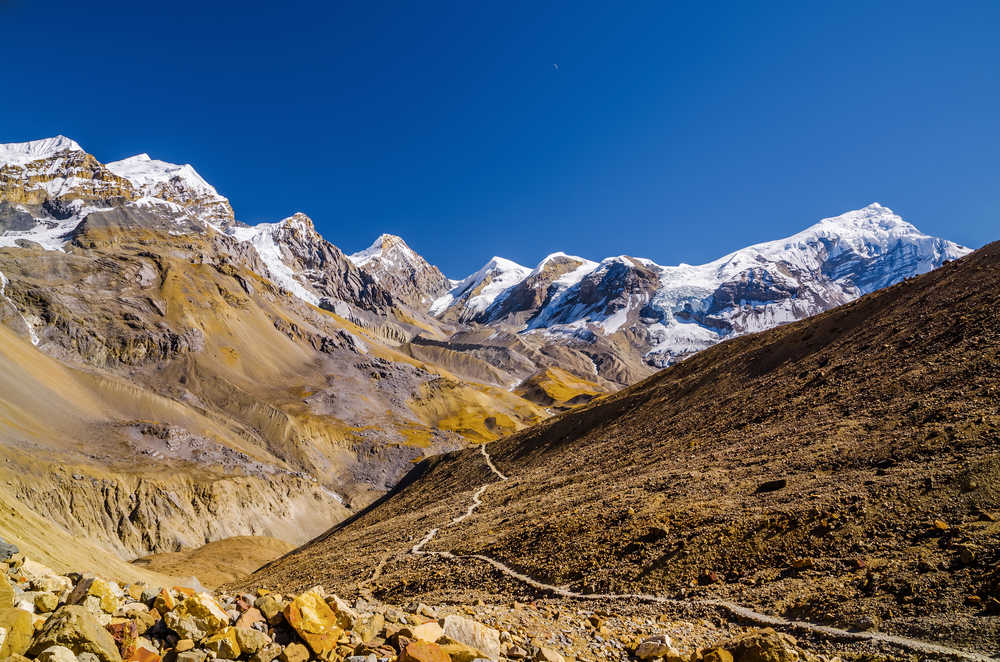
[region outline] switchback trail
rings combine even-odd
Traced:
[[[951,656],[976,662],[998,662],[998,659],[984,654],[964,651],[946,646],[911,638],[876,632],[849,631],[829,626],[765,614],[732,602],[716,599],[695,599],[685,600],[649,594],[615,594],[581,593],[541,582],[491,557],[479,554],[467,554],[457,555],[450,552],[425,550],[424,547],[436,537],[440,529],[436,527],[429,530],[421,540],[411,548],[410,553],[419,556],[431,556],[449,560],[474,559],[487,563],[510,578],[539,590],[567,598],[581,600],[631,600],[684,607],[698,606],[715,608],[727,612],[739,620],[778,629],[805,632],[836,640],[847,641],[884,643],[918,653]],[[471,516],[482,503],[480,498],[490,483],[485,483],[474,492],[472,502],[464,514],[454,518],[447,526],[454,526]],[[509,480],[493,463],[484,443],[479,447],[489,469],[501,482]]]

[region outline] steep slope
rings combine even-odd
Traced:
[[[402,345],[418,333],[441,334],[398,308],[391,295],[318,234],[305,214],[251,228],[232,219],[227,202],[190,168],[139,157],[105,166],[66,138],[2,146],[4,194],[0,198],[0,422],[0,478],[20,504],[65,533],[124,558],[191,547],[234,535],[270,535],[299,544],[391,487],[420,457],[506,434],[542,418],[544,408],[488,383],[467,384],[444,368],[414,358]]]
[[[488,452],[464,451],[426,460],[388,497],[294,553],[258,571],[243,586],[299,586],[311,582],[348,592],[378,564],[378,595],[437,598],[482,593],[520,598],[538,589],[482,560],[487,558],[545,584],[581,593],[653,593],[683,600],[727,599],[774,614],[851,628],[875,628],[995,653],[1000,627],[1000,410],[1000,246],[998,242],[934,271],[811,318],[716,345],[632,387],[489,445]],[[413,551],[450,551],[452,559]]]

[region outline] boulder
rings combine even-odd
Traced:
[[[307,648],[301,644],[297,643],[291,643],[283,649],[278,658],[282,662],[307,662],[310,656]]]
[[[704,654],[702,658],[703,662],[734,662],[734,657],[732,653],[725,648],[720,647],[715,649],[711,650]]]
[[[672,642],[669,636],[665,634],[660,634],[648,638],[642,641],[636,648],[634,652],[635,656],[641,660],[648,660],[669,655],[676,652],[672,646]]]
[[[447,637],[442,637],[438,645],[448,654],[452,662],[472,662],[485,656],[479,650],[461,643],[455,641]]]
[[[177,605],[176,601],[173,596],[166,588],[159,590],[159,592],[153,600],[153,608],[157,610],[157,612],[164,616],[173,610]]]
[[[431,642],[436,642],[444,635],[444,631],[437,622],[431,621],[411,628],[412,638],[419,640]]]
[[[34,631],[32,615],[27,611],[10,607],[0,608],[0,630],[4,631],[4,636],[0,637],[0,659],[14,655],[23,655],[29,647]]]
[[[206,652],[196,649],[187,651],[176,654],[176,662],[205,662],[208,656]]]
[[[69,649],[64,646],[56,645],[45,649],[36,657],[36,662],[77,662],[76,655]]]
[[[271,594],[267,594],[260,597],[255,601],[254,606],[259,610],[270,625],[275,625],[279,624],[282,617],[282,612],[285,606],[278,596]]]
[[[239,627],[234,627],[237,643],[243,655],[253,655],[272,642],[266,633],[254,629]]]
[[[190,639],[179,639],[174,648],[175,651],[179,653],[194,649],[195,647],[195,642]]]
[[[449,655],[437,644],[425,641],[416,640],[411,642],[402,649],[398,658],[398,662],[451,662]]]
[[[83,652],[93,653],[102,662],[122,662],[121,654],[111,634],[101,627],[95,617],[84,607],[77,605],[68,605],[60,608],[46,621],[42,630],[36,635],[28,652],[28,656],[36,656],[50,646],[64,645],[78,655]]]
[[[33,602],[36,612],[40,614],[52,612],[58,607],[59,600],[55,594],[47,592],[40,592],[35,595]]]
[[[221,630],[229,625],[229,617],[222,608],[209,593],[199,593],[185,599],[175,609],[164,616],[164,621],[167,627],[175,632],[182,638],[188,638],[198,641]]]
[[[222,658],[231,660],[235,660],[241,656],[241,650],[237,638],[236,628],[228,627],[210,636],[201,642],[201,647],[213,654],[217,658]]]
[[[10,608],[14,606],[14,596],[13,587],[4,572],[0,571],[0,609],[6,608]]]
[[[286,606],[283,613],[286,621],[308,645],[316,655],[322,657],[336,649],[338,641],[345,631],[338,625],[337,617],[316,588],[299,595]]]
[[[139,635],[138,627],[132,620],[119,618],[114,620],[109,624],[105,628],[112,636],[123,659],[127,660],[131,658],[136,649],[136,641]]]
[[[766,628],[743,635],[725,646],[731,651],[734,657],[742,662],[796,662],[802,658],[797,647],[795,639],[789,635],[777,632],[771,628]]]
[[[269,643],[250,656],[250,662],[272,662],[281,654],[283,650],[281,645],[276,643]]]
[[[444,618],[442,625],[444,635],[457,642],[476,649],[481,652],[483,657],[496,661],[500,656],[500,640],[498,631],[479,623],[457,615],[449,615]]]
[[[353,628],[359,617],[356,611],[352,608],[343,600],[334,594],[326,596],[325,600],[327,604],[335,614],[337,618],[337,624],[344,630],[349,630]]]
[[[33,590],[53,593],[60,596],[73,589],[72,581],[67,577],[53,574],[49,574],[44,576],[37,576],[31,580],[30,585]]]
[[[385,627],[385,622],[384,617],[381,613],[377,612],[367,619],[360,619],[355,624],[354,630],[363,642],[369,642],[375,640],[381,633]]]
[[[161,662],[161,656],[155,652],[143,646],[138,646],[131,657],[129,658],[129,662]]]
[[[565,662],[565,658],[558,652],[548,647],[543,646],[539,647],[538,651],[534,658],[535,662]]]
[[[238,617],[235,623],[235,627],[240,628],[251,628],[255,623],[260,622],[267,623],[261,611],[255,607],[249,607]]]

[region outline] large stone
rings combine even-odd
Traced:
[[[208,656],[206,652],[198,649],[194,649],[179,653],[176,656],[176,662],[205,662]]]
[[[279,657],[283,650],[281,645],[276,643],[269,643],[255,653],[251,655],[250,662],[272,662]]]
[[[50,646],[41,652],[36,659],[36,662],[77,662],[76,655],[69,649],[64,646]]]
[[[164,588],[159,591],[153,601],[153,608],[157,610],[157,612],[164,616],[176,608],[177,603],[170,591]]]
[[[172,611],[164,616],[164,622],[169,629],[174,630],[181,638],[188,638],[198,641],[221,630],[229,625],[229,618],[227,614],[211,595],[207,593],[200,593],[187,598]]]
[[[46,622],[42,630],[36,635],[28,652],[29,657],[36,656],[50,646],[64,645],[78,655],[84,652],[94,653],[102,662],[122,662],[121,655],[113,638],[87,609],[78,605],[67,605],[56,611]]]
[[[337,617],[327,604],[318,590],[314,589],[300,594],[285,607],[284,616],[288,623],[308,645],[317,656],[324,656],[336,649],[338,641],[344,633],[343,629],[337,625]]]
[[[267,594],[260,597],[255,601],[254,605],[263,615],[270,625],[275,625],[279,624],[282,618],[282,612],[285,606],[280,597],[271,594]]]
[[[282,662],[307,662],[309,659],[309,650],[301,644],[297,643],[291,643],[283,649],[278,658]]]
[[[370,617],[365,619],[359,619],[355,624],[354,630],[363,642],[369,642],[375,640],[382,632],[385,627],[385,623],[384,616],[379,612],[377,612]]]
[[[114,620],[105,628],[112,636],[124,660],[129,660],[135,651],[136,643],[139,633],[136,623],[131,620],[118,618]]]
[[[411,628],[412,637],[415,639],[430,642],[436,642],[444,635],[444,631],[437,622],[431,621]]]
[[[33,601],[36,612],[40,614],[48,613],[54,611],[58,606],[58,598],[55,594],[47,592],[41,592],[36,594]]]
[[[150,650],[144,646],[138,646],[131,657],[129,658],[129,662],[161,662],[161,656],[154,651]]]
[[[30,585],[33,590],[37,591],[50,592],[60,596],[73,589],[72,581],[67,577],[53,574],[49,574],[44,576],[37,576],[31,580]]]
[[[702,657],[703,662],[734,662],[734,657],[732,653],[725,648],[719,647],[704,654],[703,659]]]
[[[410,643],[403,648],[398,657],[398,662],[450,662],[450,657],[441,647],[434,643],[426,641],[417,640]]]
[[[10,608],[14,606],[14,596],[13,587],[4,572],[0,571],[0,609],[6,608]]]
[[[664,657],[675,652],[672,646],[671,638],[665,634],[660,634],[643,640],[636,648],[634,653],[637,658],[641,660],[648,660],[660,657]]]
[[[212,635],[200,643],[202,647],[210,652],[217,658],[235,660],[241,656],[241,650],[237,638],[237,634],[235,628],[229,627]]]
[[[496,661],[500,656],[500,638],[497,630],[463,617],[455,615],[449,615],[444,618],[442,625],[444,635],[453,640],[476,649],[481,652],[483,657]]]
[[[777,632],[771,628],[764,628],[741,636],[733,642],[726,645],[727,649],[731,651],[734,657],[742,662],[797,662],[800,658],[795,639],[789,635]]]
[[[240,627],[236,626],[235,631],[236,637],[239,648],[244,655],[253,655],[272,642],[266,633],[253,629]]]
[[[334,593],[324,598],[327,604],[335,614],[337,618],[337,625],[346,631],[353,628],[359,617],[356,611]]]
[[[447,637],[442,637],[439,641],[440,646],[449,656],[452,662],[473,662],[474,660],[483,659],[484,655],[477,649],[455,641]]]
[[[563,655],[551,648],[543,646],[538,648],[538,652],[535,656],[535,662],[565,662]]]
[[[248,607],[238,618],[235,623],[235,627],[240,628],[251,628],[256,623],[260,622],[267,623],[261,611],[255,607]]]
[[[0,609],[0,659],[13,655],[23,655],[29,647],[34,631],[32,616],[30,612],[20,609],[9,607]]]

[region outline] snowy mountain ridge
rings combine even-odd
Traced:
[[[145,153],[103,165],[68,137],[58,137],[0,146],[0,246],[36,244],[47,250],[62,250],[90,215],[126,210],[132,223],[148,222],[171,235],[218,232],[234,239],[257,256],[261,274],[292,295],[312,305],[338,311],[392,319],[381,331],[400,343],[429,330],[437,338],[452,336],[464,345],[528,342],[533,347],[571,347],[583,363],[577,374],[597,373],[615,383],[630,383],[650,367],[662,367],[727,338],[801,319],[933,268],[969,252],[968,248],[924,234],[879,203],[820,221],[789,237],[752,245],[702,265],[663,266],[643,257],[613,256],[598,262],[558,252],[546,256],[533,269],[497,256],[459,282],[449,279],[397,236],[383,233],[368,248],[348,256],[317,233],[311,219],[299,212],[281,221],[250,226],[236,221],[230,203],[191,166],[155,160]],[[521,357],[511,364],[524,365],[536,360]],[[499,360],[492,349],[485,361]]]

